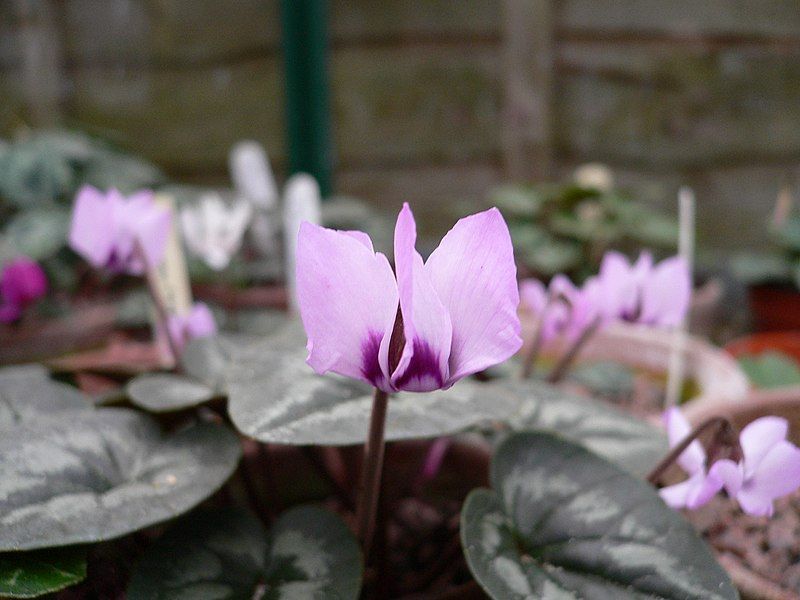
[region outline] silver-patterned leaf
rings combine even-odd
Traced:
[[[372,402],[372,389],[366,384],[332,375],[317,376],[305,362],[306,351],[289,350],[277,352],[264,350],[239,358],[230,371],[229,394],[229,413],[234,424],[245,434],[264,442],[300,445],[349,445],[365,442]],[[401,393],[390,396],[385,435],[387,440],[413,439],[451,434],[482,423],[507,420],[517,411],[516,397],[497,396],[489,387],[463,380],[448,390],[429,393]]]
[[[7,428],[0,437],[0,551],[23,550],[91,542],[114,538],[181,514],[209,496],[225,482],[237,465],[241,451],[238,439],[231,430],[202,422],[166,436],[151,417],[130,410],[106,408],[39,419]]]
[[[87,577],[87,546],[77,546],[76,547],[50,548],[25,552],[14,552],[0,553],[0,598],[33,598],[57,591],[78,583]]]
[[[739,597],[728,577],[689,523],[662,502],[654,488],[580,446],[550,433],[526,433],[513,434],[498,448],[492,463],[491,479],[494,490],[478,489],[469,494],[462,510],[461,536],[470,570],[487,593],[496,600],[526,600],[537,597],[546,600],[731,600]]]
[[[648,473],[668,451],[667,439],[663,431],[613,406],[566,392],[558,388],[537,382],[499,381],[492,385],[507,391],[495,394],[514,394],[520,395],[518,412],[508,420],[513,430],[546,430],[555,431],[567,438],[582,444],[597,454],[612,461],[634,474],[642,477]]]
[[[321,599],[356,600],[360,591],[362,571],[360,550],[350,531],[337,515],[321,508],[306,506],[289,510],[277,520],[268,537],[256,516],[239,509],[227,509],[219,511],[198,511],[176,523],[144,555],[133,573],[127,593],[128,600],[177,600],[181,599],[208,600],[223,598],[231,600],[249,600],[256,597],[279,600]]]
[[[35,420],[40,417],[54,415],[65,411],[88,410],[92,408],[91,402],[77,389],[65,384],[51,380],[48,371],[42,366],[33,364],[1,368],[0,373],[0,429],[21,423]]]
[[[137,376],[126,385],[126,391],[132,403],[145,410],[155,413],[169,412],[187,409],[209,401],[217,395],[214,389],[199,381],[183,376],[165,373],[156,373]]]

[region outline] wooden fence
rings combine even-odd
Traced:
[[[650,202],[671,208],[678,185],[686,182],[697,190],[701,243],[726,249],[763,243],[765,219],[780,186],[800,174],[800,2],[790,0],[331,0],[331,77],[337,189],[395,210],[403,199],[414,202],[428,232],[440,232],[447,219],[485,203],[486,191],[499,181],[564,175],[582,161],[607,162],[625,183]],[[239,138],[263,141],[279,168],[285,162],[279,1],[271,0],[0,0],[0,131],[10,132],[21,122],[70,125],[99,134],[157,161],[178,179],[208,182],[224,181],[227,149]]]

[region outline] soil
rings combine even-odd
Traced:
[[[742,512],[735,501],[722,495],[715,497],[709,504],[698,510],[685,512],[685,516],[703,536],[716,552],[720,561],[736,580],[737,573],[749,580],[753,589],[750,595],[743,594],[744,597],[758,597],[767,599],[800,600],[800,491],[775,501],[775,513],[771,518],[750,516]]]

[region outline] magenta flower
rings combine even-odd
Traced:
[[[70,246],[96,268],[107,268],[115,272],[138,275],[144,273],[146,266],[142,258],[136,251],[136,243],[140,244],[150,268],[158,266],[163,257],[171,225],[170,210],[156,205],[152,191],[140,191],[126,198],[114,188],[104,193],[91,186],[83,186],[76,197],[69,237]]]
[[[329,371],[370,383],[387,393],[402,390],[423,392],[452,386],[457,380],[505,360],[521,348],[520,323],[516,312],[519,301],[512,247],[508,228],[496,208],[461,219],[446,235],[425,263],[415,249],[416,225],[410,208],[405,203],[397,219],[394,243],[396,277],[385,255],[375,252],[368,236],[361,232],[335,231],[304,222],[299,231],[297,254],[297,292],[301,316],[308,338],[308,363],[319,375]]]
[[[719,483],[719,487],[724,486],[729,495],[737,500],[743,511],[753,516],[772,516],[774,508],[773,501],[800,488],[800,448],[786,440],[788,429],[788,422],[783,418],[768,416],[754,420],[741,431],[739,440],[744,458],[738,464],[728,459],[719,460],[712,467],[709,475]]]
[[[180,350],[189,341],[193,339],[212,336],[217,333],[217,326],[212,312],[206,304],[201,302],[196,302],[193,306],[190,312],[185,315],[171,315],[168,320],[167,325],[169,330],[169,334]]]
[[[48,286],[46,275],[38,263],[27,257],[19,257],[6,264],[0,275],[0,298],[3,302],[0,306],[0,322],[8,323],[18,320],[22,315],[23,310],[46,294]]]
[[[691,295],[691,285],[690,276],[686,262],[679,256],[668,258],[655,265],[651,255],[643,251],[633,266],[624,255],[612,251],[605,254],[601,264],[599,279],[602,289],[601,294],[604,305],[603,311],[608,318],[640,323],[655,326],[670,327],[679,325],[688,311]]]
[[[680,483],[662,488],[659,492],[666,504],[673,508],[682,508],[695,509],[707,503],[722,487],[722,481],[716,473],[709,474],[706,463],[707,459],[706,453],[699,441],[694,439],[676,461],[689,477]],[[664,421],[670,447],[678,445],[691,431],[690,425],[681,412],[676,406],[667,410],[664,414]]]

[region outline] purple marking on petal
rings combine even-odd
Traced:
[[[379,362],[379,348],[384,334],[370,331],[362,343],[361,348],[361,360],[362,364],[361,371],[364,377],[373,385],[382,389],[385,389],[385,377],[381,369]]]
[[[439,366],[440,360],[435,351],[426,341],[415,338],[413,342],[413,354],[406,370],[394,383],[398,389],[405,389],[409,391],[430,391],[442,388],[444,384],[444,378]]]

